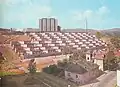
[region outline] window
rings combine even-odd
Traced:
[[[104,58],[107,56],[103,55],[103,59]]]
[[[69,56],[69,58],[72,58],[72,56]]]
[[[92,54],[90,54],[90,57],[92,57]]]
[[[76,78],[78,78],[78,75],[76,75]]]

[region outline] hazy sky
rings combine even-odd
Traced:
[[[87,17],[88,23],[88,28],[95,28],[99,29],[112,28],[120,27],[120,0],[0,0],[0,27],[4,27],[9,28],[9,27],[18,28],[24,28],[29,27],[38,28],[39,26],[38,19],[44,17],[54,17],[58,19],[59,23],[59,25],[63,28],[85,28],[85,17]]]

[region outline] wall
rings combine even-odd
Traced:
[[[99,76],[100,76],[99,68],[98,70],[97,68],[95,69],[90,71],[83,74],[72,73],[67,71],[65,71],[65,78],[68,79],[69,79],[74,82],[80,84],[84,84],[92,80],[93,79],[94,79]],[[68,76],[68,73],[70,73],[70,76]],[[78,78],[76,78],[76,75],[78,75]],[[73,79],[70,79],[71,78]]]
[[[98,65],[99,65],[99,70],[100,68],[103,72],[103,60],[101,59],[94,59],[94,63]]]
[[[39,64],[41,61],[52,60],[56,63],[58,63],[56,62],[60,60],[61,61],[65,59],[69,59],[69,54],[67,55],[62,55],[54,56],[42,57],[34,58],[37,64]],[[29,59],[25,59],[21,61],[23,61],[23,62],[31,60]],[[31,57],[31,59],[32,59],[32,58]]]
[[[85,78],[83,77],[84,76],[76,73],[72,73],[67,71],[65,71],[65,78],[70,80],[76,83],[83,84],[84,84],[84,82]],[[76,78],[76,74],[78,77],[79,78]],[[70,76],[67,75],[70,74]]]
[[[91,61],[91,55],[90,54],[86,54],[86,59],[87,61]]]
[[[117,70],[117,86],[120,87],[120,70]]]

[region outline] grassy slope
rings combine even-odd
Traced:
[[[8,43],[10,43],[10,41],[26,41],[31,40],[31,38],[25,35],[1,35],[0,33],[0,42],[1,44],[5,43],[3,44]]]
[[[100,39],[102,40],[108,44],[110,43],[110,38],[112,37],[109,37],[105,36]]]
[[[2,69],[1,71],[0,69],[0,75],[5,74],[5,75],[9,74],[7,75],[11,74],[9,70],[10,69],[15,67],[14,63],[12,62],[15,60],[19,61],[19,57],[9,46],[4,44],[4,47],[3,44],[1,47],[0,45],[0,50],[2,53],[4,58],[6,59],[2,65],[1,63]],[[5,35],[0,35],[0,42],[3,43],[6,41],[7,42],[15,40],[22,40],[23,38],[27,40],[28,39],[30,39],[28,37],[21,35],[23,36],[16,36],[18,35],[13,36]]]
[[[6,45],[6,46],[3,47],[3,55],[6,59],[6,60],[11,62],[12,60],[19,59],[19,57],[11,48]]]
[[[14,75],[18,73],[18,74],[20,73],[18,72],[23,73],[21,70],[15,69],[14,70],[15,66],[13,62],[14,60],[18,60],[19,62],[19,56],[12,50],[8,47],[6,46],[7,47],[3,47],[3,56],[4,56],[6,60],[5,59],[4,64],[0,65],[2,66],[2,70],[0,70],[0,76],[9,75]]]
[[[67,80],[61,79],[59,78],[48,74],[42,73],[37,73],[33,75],[36,80],[37,81],[37,85],[40,85],[37,87],[50,87],[45,85],[45,84],[50,85],[52,87],[67,87],[68,84],[71,84],[71,87],[77,87],[74,83],[66,81]],[[8,82],[12,82],[10,81],[15,82],[13,83],[18,85],[15,87],[35,87],[32,85],[28,85],[28,86],[23,83],[26,81],[27,78],[27,82],[34,83],[36,83],[36,82],[33,81],[35,80],[31,80],[29,75],[29,77],[28,78],[28,74],[24,74],[22,75],[12,76],[8,76],[6,77],[7,83],[6,81],[7,85],[6,87],[13,87],[10,85],[13,85]]]

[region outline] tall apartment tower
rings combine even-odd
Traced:
[[[58,20],[54,18],[41,18],[43,19],[39,19],[39,25],[40,31],[46,32],[53,31],[58,31],[57,26],[58,28]]]

